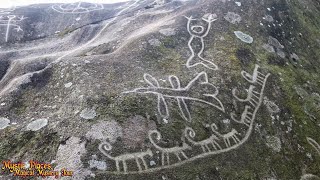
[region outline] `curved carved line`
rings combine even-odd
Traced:
[[[202,35],[198,35],[204,32],[204,27],[199,25],[191,26],[191,21],[194,20],[196,20],[191,17],[193,16],[189,17],[184,16],[187,20],[188,18],[187,26],[187,30],[191,37],[190,38],[188,42],[188,46],[191,52],[191,54],[186,63],[186,67],[189,68],[195,67],[196,66],[201,65],[209,69],[216,70],[218,70],[218,66],[214,63],[210,61],[203,58],[202,55],[205,48],[204,38],[207,36],[211,28],[212,22],[216,20],[217,19],[213,19],[213,15],[211,15],[207,18],[209,19],[202,18],[203,20],[207,22],[207,27],[206,32]],[[199,53],[197,54],[197,58],[195,58],[195,53],[192,46],[192,43],[195,38],[195,37],[200,39],[201,41],[201,49]],[[200,26],[201,30],[202,31],[195,31],[194,28],[199,28]],[[194,61],[196,62],[191,62]]]
[[[102,4],[98,4],[94,3],[93,5],[94,5],[93,7],[89,7],[87,8],[81,7],[81,2],[78,2],[77,7],[73,8],[68,8],[70,9],[63,7],[65,4],[59,5],[53,5],[51,8],[57,12],[61,13],[66,14],[88,13],[92,11],[95,11],[104,9],[104,6]],[[86,11],[80,11],[77,10],[84,10]],[[79,12],[75,12],[77,11],[78,11]],[[74,4],[73,2],[72,4]]]
[[[236,138],[237,142],[239,140],[239,143],[221,150],[206,152],[208,153],[203,153],[192,157],[183,161],[179,161],[179,162],[174,164],[150,169],[142,171],[135,171],[127,172],[127,174],[147,173],[149,173],[165,169],[179,166],[186,163],[191,162],[197,159],[203,158],[208,156],[213,155],[219,154],[233,150],[237,148],[246,142],[249,138],[252,132],[253,128],[253,126],[256,114],[260,107],[263,100],[263,95],[267,80],[270,75],[269,73],[265,76],[260,93],[259,103],[255,108],[254,112],[253,113],[252,121],[251,122],[247,132],[244,138],[240,140]],[[107,171],[107,173],[114,174],[123,174],[118,172]]]
[[[320,145],[313,139],[309,137],[307,137],[307,140],[308,142],[318,153],[320,156]]]

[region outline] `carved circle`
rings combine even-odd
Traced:
[[[104,143],[100,144],[100,146],[103,150],[110,151],[112,148],[111,144],[107,142],[102,142]]]
[[[199,26],[195,25],[197,26],[192,26],[191,29],[194,33],[199,34],[203,33],[204,31],[204,27],[203,26]]]

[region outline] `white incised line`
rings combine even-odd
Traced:
[[[138,171],[130,171],[125,173],[121,173],[113,171],[105,171],[102,173],[115,174],[135,174],[146,173],[150,173],[161,170],[179,166],[186,163],[194,161],[194,160],[206,157],[210,155],[214,155],[219,154],[233,150],[239,147],[246,142],[249,138],[252,132],[255,118],[257,112],[260,108],[261,104],[263,100],[263,96],[266,85],[267,80],[270,75],[269,72],[265,77],[260,92],[259,104],[256,106],[254,111],[253,114],[252,120],[249,126],[249,128],[245,136],[239,143],[229,147],[225,149],[222,149],[217,151],[213,151],[205,153],[200,154],[183,161],[170,165],[162,166],[155,168],[142,171],[138,172]],[[307,139],[310,140],[311,138]]]
[[[308,142],[318,153],[320,156],[320,145],[313,139],[309,137],[307,137],[307,140]]]
[[[117,19],[118,15],[119,16],[125,11],[137,5],[137,3],[141,0],[135,0],[135,2],[129,6],[123,9],[116,14],[114,18],[111,19],[99,32],[95,37],[83,45],[70,51],[66,52],[67,53],[63,55],[58,58],[51,63],[45,68],[41,70],[34,72],[27,73],[19,77],[15,78],[9,82],[9,87],[7,86],[4,90],[0,91],[0,98],[4,92],[12,87],[11,85],[13,84],[20,79],[21,80],[30,78],[34,73],[39,73],[44,71],[48,68],[53,66],[52,65],[57,63],[62,59],[67,56],[81,49],[86,47],[97,39],[106,28]],[[141,1],[143,2],[145,0]]]
[[[106,24],[95,37],[83,45],[68,52],[55,60],[54,63],[57,63],[58,62],[63,58],[85,47],[86,47],[97,39],[106,28],[117,19],[119,15],[128,9],[129,9],[137,4],[139,0],[136,0],[135,2],[126,8],[125,8],[117,13],[114,18],[113,18],[107,23]]]

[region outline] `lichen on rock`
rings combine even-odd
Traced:
[[[174,36],[176,34],[175,29],[171,28],[165,28],[167,29],[162,29],[158,31],[165,36]]]
[[[267,136],[266,139],[267,142],[267,146],[271,148],[276,152],[280,152],[281,150],[281,142],[280,138],[279,138],[275,136]]]
[[[48,123],[48,119],[44,118],[42,119],[38,119],[29,123],[27,126],[27,130],[36,131],[40,130],[41,129],[47,125]]]
[[[161,44],[161,42],[157,39],[152,39],[148,40],[148,43],[153,46],[160,46]]]
[[[81,156],[82,156],[86,153],[85,142],[83,142],[77,137],[71,137],[64,143],[66,144],[61,144],[58,149],[55,159],[55,164],[58,164],[57,165],[54,169],[54,170],[59,171],[62,169],[66,169],[70,171],[74,171],[73,178],[76,178],[83,179],[87,176],[90,175],[90,171],[86,170],[83,168],[83,164],[81,160]]]
[[[270,22],[270,23],[274,21],[274,19],[271,15],[267,15],[262,18],[268,22]]]
[[[6,118],[1,117],[0,120],[0,129],[4,129],[9,126],[10,122],[10,120]]]
[[[233,24],[240,23],[241,19],[241,16],[233,12],[228,12],[227,15],[224,16],[225,19],[229,22]]]
[[[263,44],[263,46],[262,47],[267,51],[271,53],[275,53],[275,51],[274,47],[269,44]]]
[[[234,33],[238,39],[239,39],[243,42],[250,44],[253,43],[253,38],[251,36],[240,31],[234,31]]]
[[[273,46],[278,49],[283,49],[284,47],[277,39],[271,36],[269,36],[268,43],[269,45]]]
[[[107,166],[106,162],[102,161],[94,160],[96,159],[91,159],[89,162],[90,168],[92,168],[90,169],[95,168],[99,170],[107,170]]]
[[[94,119],[97,115],[96,111],[93,109],[86,108],[82,110],[80,114],[80,117],[84,119],[89,120]]]
[[[111,141],[109,142],[114,143],[117,139],[118,138],[123,136],[122,127],[114,120],[110,120],[112,121],[101,121],[97,123],[92,125],[90,130],[86,133],[86,137],[89,139],[100,140],[102,141],[105,140]]]

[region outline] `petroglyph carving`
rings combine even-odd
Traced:
[[[57,12],[62,13],[67,13],[71,14],[80,13],[88,13],[92,11],[100,10],[104,9],[104,6],[102,4],[94,3],[80,2],[76,2],[78,3],[73,3],[57,5],[53,5],[52,8],[54,10]]]
[[[236,99],[240,102],[248,102],[254,106],[257,106],[259,102],[259,92],[253,90],[254,88],[254,86],[250,85],[246,99],[242,99],[237,96],[235,92],[236,92],[236,89],[233,89],[232,93],[235,98]]]
[[[4,26],[6,29],[5,42],[8,42],[10,31],[12,27],[17,32],[23,31],[23,30],[20,25],[17,24],[19,23],[25,19],[27,18],[23,16],[10,15],[6,15],[8,16],[1,16],[0,19],[0,26]]]
[[[242,99],[237,96],[236,93],[237,89],[233,89],[232,92],[233,96],[240,102],[245,102],[249,103],[249,104],[245,106],[244,111],[242,112],[240,120],[237,120],[236,114],[233,111],[231,114],[231,119],[236,122],[239,123],[243,124],[249,127],[251,123],[255,118],[257,108],[260,107],[263,101],[263,91],[258,92],[259,86],[263,90],[265,86],[267,78],[271,75],[270,74],[264,75],[263,73],[259,72],[259,68],[261,68],[257,65],[255,65],[254,71],[252,75],[248,72],[242,71],[241,74],[245,80],[254,85],[250,85],[250,86],[248,90],[246,99]]]
[[[313,139],[309,137],[307,137],[307,140],[310,145],[316,150],[319,155],[320,155],[320,145]]]
[[[203,16],[202,20],[206,22],[207,23],[207,27],[206,28],[200,25],[191,25],[191,22],[197,20],[190,16],[191,17],[183,16],[188,19],[187,28],[188,31],[191,37],[190,38],[188,44],[188,46],[191,52],[191,55],[188,60],[186,64],[187,68],[191,68],[200,65],[213,70],[217,70],[218,69],[217,65],[210,61],[203,58],[203,54],[205,47],[204,39],[208,34],[210,30],[212,23],[213,22],[217,20],[217,15],[215,14],[207,14]],[[200,46],[200,50],[197,50],[196,45],[197,40],[196,38],[201,41]]]
[[[245,80],[246,80],[250,83],[255,84],[250,86],[248,90],[248,94],[246,99],[242,99],[237,96],[236,94],[237,88],[233,89],[232,93],[233,95],[238,101],[243,102],[249,102],[252,106],[256,107],[260,102],[261,104],[260,94],[261,93],[255,90],[255,86],[256,84],[262,86],[263,86],[268,75],[267,76],[263,74],[258,71],[259,67],[257,64],[254,69],[254,71],[252,75],[244,71],[241,72],[241,74]],[[249,110],[247,106],[245,111]],[[232,117],[234,117],[233,114]],[[248,114],[247,112],[246,114]]]
[[[253,114],[251,113],[253,112],[248,111],[252,108],[249,106],[245,106],[245,108],[241,116],[241,119],[239,120],[236,119],[236,117],[235,113],[231,113],[231,119],[236,122],[242,124],[243,124],[249,127],[252,119]]]
[[[211,126],[212,130],[216,136],[221,137],[225,143],[226,147],[230,147],[232,145],[230,140],[233,140],[235,144],[236,144],[240,143],[240,139],[237,137],[241,135],[237,132],[238,131],[234,129],[230,130],[232,131],[226,134],[222,134],[217,131],[218,129],[218,128],[214,122]]]
[[[179,146],[169,148],[165,148],[161,147],[153,140],[152,136],[155,135],[156,135],[156,137],[157,141],[161,140],[161,134],[156,130],[152,130],[148,132],[149,139],[150,141],[155,148],[161,152],[161,161],[163,166],[167,164],[168,165],[170,165],[170,154],[174,154],[180,162],[182,160],[180,156],[181,154],[184,159],[188,159],[188,158],[184,151],[189,149],[190,151],[191,149],[191,147],[184,142],[183,141],[183,145],[181,147]]]
[[[179,108],[183,118],[190,123],[192,119],[186,100],[188,100],[203,103],[214,107],[223,112],[225,112],[224,107],[220,100],[216,97],[220,91],[216,88],[213,84],[209,83],[207,74],[205,72],[201,72],[192,80],[189,83],[186,87],[182,88],[180,84],[180,80],[175,76],[169,76],[169,81],[171,85],[171,88],[165,88],[160,86],[158,82],[155,78],[148,74],[144,74],[144,80],[151,86],[146,88],[138,88],[131,91],[123,92],[126,93],[132,93],[153,94],[157,95],[158,99],[158,111],[160,115],[164,118],[168,118],[169,116],[168,106],[166,102],[165,98],[173,98],[177,100]]]
[[[16,7],[14,5],[13,7],[2,9],[0,11],[0,17],[1,19],[2,15],[7,15],[11,13],[11,12],[15,10]]]
[[[214,149],[215,150],[222,149],[220,145],[216,142],[220,139],[215,135],[213,134],[208,138],[204,140],[198,142],[193,140],[196,134],[194,130],[192,128],[188,127],[187,127],[184,132],[185,132],[184,136],[192,145],[196,146],[200,146],[202,149],[203,153],[209,152],[212,151],[210,147],[208,146],[211,145]]]
[[[251,85],[249,88],[248,93],[248,97],[247,95],[246,99],[242,99],[237,96],[236,93],[237,89],[235,87],[232,91],[233,96],[237,99],[235,100],[237,100],[241,102],[248,102],[252,97],[254,86]]]
[[[149,169],[148,168],[148,166],[144,158],[148,156],[152,157],[153,155],[152,151],[149,149],[146,150],[148,151],[142,152],[133,153],[129,154],[125,154],[114,157],[109,154],[108,151],[109,151],[113,148],[112,147],[109,142],[102,142],[99,146],[99,150],[106,156],[110,159],[114,160],[116,164],[117,171],[119,172],[121,171],[119,163],[122,162],[123,168],[123,172],[126,173],[127,173],[128,169],[126,161],[131,160],[135,160],[136,163],[140,173],[141,170],[142,172],[142,168],[140,163],[139,160],[141,160],[145,170]]]
[[[317,176],[312,174],[303,174],[305,175],[301,176],[300,180],[319,180],[320,178],[320,177]]]
[[[128,171],[126,165],[124,165],[125,171],[121,173],[119,166],[120,159],[118,159],[117,172],[109,172],[119,174],[127,173],[125,174],[148,173],[158,171],[163,169],[175,167],[194,160],[212,155],[215,155],[227,152],[235,149],[244,144],[249,138],[254,127],[254,121],[256,117],[256,114],[262,104],[264,96],[263,95],[267,80],[270,75],[259,72],[259,67],[257,64],[252,74],[242,71],[241,73],[244,79],[250,83],[247,96],[244,100],[240,98],[236,95],[236,90],[233,90],[233,95],[237,101],[244,104],[244,111],[242,112],[240,120],[237,119],[236,113],[231,113],[231,119],[237,123],[245,125],[240,134],[237,129],[232,128],[230,132],[222,133],[218,131],[218,126],[214,123],[211,124],[211,128],[212,134],[206,139],[198,141],[195,140],[196,132],[190,127],[185,128],[181,138],[182,142],[182,146],[178,146],[166,148],[159,146],[156,141],[161,140],[161,134],[156,130],[149,130],[148,137],[153,147],[151,149],[161,153],[161,164],[151,166],[148,170],[147,166],[143,169],[139,167],[139,171]],[[208,104],[225,112],[221,102],[215,98],[218,93],[217,88],[208,82],[208,78],[205,72],[202,72],[197,75],[186,87],[182,88],[179,79],[175,76],[169,76],[169,81],[172,88],[163,88],[155,78],[148,74],[144,74],[144,79],[150,86],[146,88],[139,88],[124,93],[131,93],[154,94],[158,96],[158,101],[163,101],[158,104],[168,107],[165,102],[166,98],[173,98],[178,101],[180,110],[184,115],[187,122],[192,120],[188,118],[190,113],[190,112],[185,100],[192,100]],[[211,101],[204,101],[204,98],[194,97],[194,90],[200,90],[202,96],[214,97],[216,101],[220,102],[221,106],[213,105]],[[124,156],[132,158],[125,158],[125,160],[134,159],[136,157],[135,153]],[[164,115],[168,114],[168,108],[158,107],[160,112],[161,111],[165,112]],[[154,153],[151,152],[139,154],[142,159],[146,156]],[[105,149],[110,151],[109,145]],[[170,157],[177,157],[170,161]],[[202,151],[198,152],[200,147]],[[102,149],[101,144],[99,149]],[[313,146],[319,146],[318,144]]]
[[[154,92],[155,95],[156,93],[158,100],[158,111],[162,118],[167,119],[169,118],[169,112],[167,103],[164,97],[161,93]],[[152,76],[148,74],[144,74],[144,79],[146,83],[151,87],[149,88],[155,89],[159,89],[161,88],[159,82]],[[137,92],[138,93],[151,93],[146,89],[140,88],[142,89],[136,89],[132,91],[124,92],[125,93]]]
[[[255,65],[254,71],[252,75],[244,71],[241,72],[241,74],[243,77],[245,79],[250,83],[254,84],[257,83],[260,85],[263,85],[264,79],[265,81],[266,76],[257,70],[261,67],[259,65]]]

